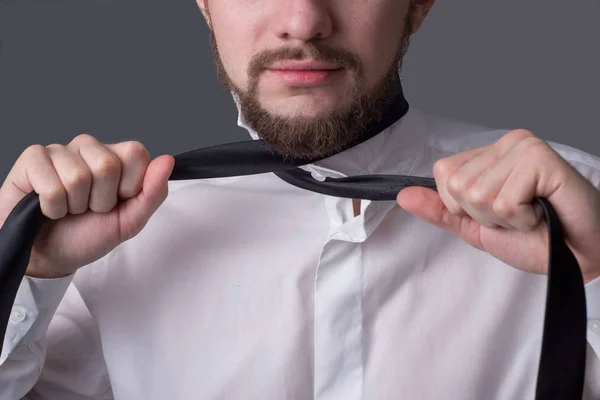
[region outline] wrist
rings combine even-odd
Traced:
[[[63,271],[58,271],[51,268],[42,268],[42,267],[30,264],[27,268],[26,273],[25,271],[25,276],[38,279],[57,279],[65,277],[71,274],[71,273]]]
[[[595,280],[596,279],[600,278],[600,273],[597,273],[599,274],[588,276],[584,276],[584,284],[587,284]]]

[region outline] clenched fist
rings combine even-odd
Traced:
[[[596,187],[545,141],[537,137],[531,131],[519,129],[507,133],[495,143],[451,155],[437,161],[433,169],[438,192],[426,188],[412,187],[401,190],[397,199],[401,207],[428,222],[456,235],[475,248],[486,252],[509,265],[527,272],[548,273],[549,258],[548,227],[541,208],[533,199],[537,197],[546,198],[554,208],[560,221],[566,242],[578,262],[585,284],[600,277],[600,192]]]
[[[100,259],[121,243],[130,239],[139,233],[152,215],[165,200],[168,193],[168,179],[174,165],[173,156],[165,155],[152,160],[146,148],[139,142],[131,141],[114,144],[104,144],[88,134],[82,134],[73,139],[68,145],[51,144],[47,146],[31,145],[20,155],[0,188],[0,227],[16,204],[30,191],[38,193],[42,213],[49,218],[42,228],[34,244],[26,274],[37,278],[56,278],[69,275],[81,267]]]

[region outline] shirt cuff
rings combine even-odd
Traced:
[[[29,343],[37,341],[44,337],[54,314],[63,298],[76,273],[64,277],[53,279],[45,279],[26,276],[21,281],[9,319],[3,343],[3,353],[0,357],[0,365],[7,356],[19,345],[26,335],[25,342]]]
[[[587,331],[587,338],[589,343],[598,357],[600,357],[600,278],[596,278],[585,285],[588,330]]]

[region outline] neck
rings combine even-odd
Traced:
[[[398,89],[394,96],[383,111],[380,119],[370,123],[356,140],[348,144],[343,151],[347,150],[360,144],[372,138],[383,131],[406,115],[409,109],[409,105],[404,95],[401,85],[398,85]],[[327,157],[321,157],[311,161],[312,163]]]
[[[352,199],[353,209],[354,213],[354,217],[356,217],[360,215],[361,201],[361,199]]]

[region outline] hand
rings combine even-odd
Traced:
[[[167,196],[168,192],[167,181],[174,164],[172,156],[161,156],[151,162],[149,154],[141,143],[132,141],[115,144],[103,144],[90,135],[84,134],[76,137],[67,145],[52,144],[47,146],[33,145],[26,149],[17,160],[0,188],[0,227],[15,205],[29,192],[34,191],[39,194],[42,213],[48,217],[34,243],[26,275],[42,278],[56,278],[69,275],[81,267],[100,259],[121,243],[137,235]]]
[[[399,193],[397,199],[400,206],[415,215],[456,235],[475,248],[485,251],[505,263],[524,271],[547,274],[548,258],[548,229],[541,207],[534,201],[534,197],[545,197],[553,206],[561,222],[566,242],[577,259],[586,283],[600,276],[600,191],[567,162],[547,143],[526,130],[513,130],[492,144],[453,155],[439,160],[434,164],[433,171],[438,191],[420,187],[409,187]]]

